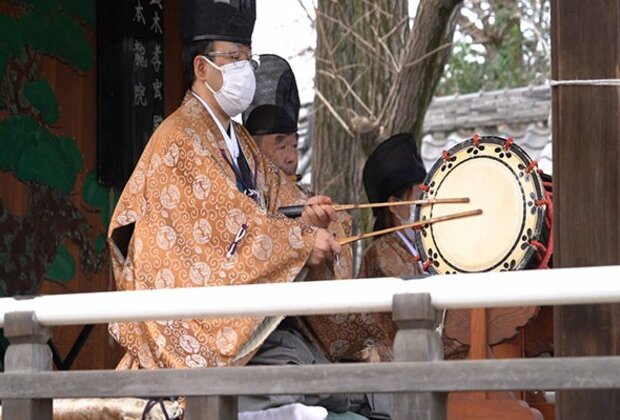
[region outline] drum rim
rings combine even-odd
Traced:
[[[422,261],[429,261],[429,256],[422,241],[422,229],[414,230],[414,237],[415,245]],[[509,267],[499,271],[516,270],[524,268],[530,261],[534,253],[534,247],[529,247],[514,267]],[[510,147],[510,151],[519,157],[523,164],[527,166],[533,162],[532,158],[516,143],[512,143]],[[544,198],[544,188],[541,177],[535,169],[530,174],[533,178],[534,188],[538,199]],[[544,226],[545,209],[538,207],[538,217],[532,237],[540,237]],[[428,172],[423,182],[425,185],[429,185],[435,175],[446,162],[440,158],[435,163]],[[473,138],[470,138],[455,145],[446,152],[450,155],[452,155],[464,149],[475,146]],[[479,143],[492,144],[500,146],[504,146],[506,139],[498,136],[479,136]],[[474,272],[457,269],[447,260],[445,260],[452,270],[446,270],[445,274],[467,273]],[[496,264],[479,272],[487,272],[492,271],[506,262],[506,260],[501,260]],[[427,270],[432,274],[443,274],[431,263]],[[449,172],[452,172],[455,168],[467,161],[478,158],[474,156],[463,160],[453,167],[449,168]],[[415,220],[419,220],[421,207],[417,207],[415,214]],[[512,168],[500,159],[497,159],[511,170]],[[422,191],[419,198],[423,198],[427,193]],[[517,240],[511,249],[518,245],[519,241]],[[521,190],[524,193],[522,184],[518,183]],[[524,195],[526,202],[530,197]],[[525,216],[521,223],[525,223]],[[434,239],[432,243],[437,243]],[[525,212],[529,211],[526,207]]]

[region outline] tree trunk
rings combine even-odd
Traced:
[[[452,40],[456,23],[456,14],[462,2],[458,0],[427,0],[420,1],[414,26],[408,40],[402,69],[391,88],[390,99],[383,118],[386,136],[401,132],[409,132],[413,134],[419,144],[421,140],[422,128],[424,117],[451,50],[449,46]]]
[[[340,203],[359,202],[362,195],[361,172],[366,158],[378,143],[393,134],[411,131],[419,143],[424,116],[451,50],[450,46],[456,23],[456,11],[460,8],[461,0],[427,0],[420,2],[412,31],[409,31],[407,1],[379,0],[355,0],[344,2],[329,0],[319,0],[317,13],[316,88],[314,111],[312,148],[313,188],[315,192],[328,195]]]
[[[375,128],[377,110],[382,108],[386,99],[387,87],[394,76],[393,63],[397,63],[409,31],[407,2],[388,0],[355,0],[344,2],[329,0],[319,0],[317,15],[317,37],[315,86],[317,93],[315,97],[312,146],[313,190],[318,193],[329,195],[339,202],[358,202],[360,197],[361,171],[365,156],[361,151],[359,137],[366,130]]]
[[[420,3],[412,31],[409,30],[408,1],[380,0],[353,0],[347,1],[319,0],[316,20],[317,36],[314,117],[313,121],[312,158],[313,189],[316,193],[328,195],[340,203],[356,203],[365,201],[362,183],[362,169],[368,156],[380,141],[398,132],[411,132],[419,142],[424,116],[451,50],[450,46],[456,24],[455,13],[463,0],[425,0]],[[370,212],[355,214],[354,232],[369,230],[371,223]],[[361,248],[355,254],[359,256]]]

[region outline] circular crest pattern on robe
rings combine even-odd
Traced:
[[[243,127],[236,126],[239,142],[252,170],[257,172],[257,185],[264,195],[267,208],[260,208],[254,201],[238,191],[234,181],[235,175],[220,152],[227,148],[216,126],[202,105],[189,94],[181,107],[162,123],[149,142],[116,208],[110,227],[110,235],[118,228],[135,222],[133,235],[125,255],[110,241],[117,290],[139,290],[257,283],[262,281],[291,282],[304,265],[312,249],[315,230],[290,219],[272,214],[278,206],[302,203],[305,199],[296,186],[280,177],[276,168],[264,159]],[[230,364],[262,319],[242,317],[223,318],[167,321],[123,322],[110,325],[110,332],[128,353],[119,367],[168,368],[219,366]],[[242,223],[247,223],[248,230],[232,258],[226,258],[226,252]],[[295,238],[295,247],[290,247],[291,238]]]

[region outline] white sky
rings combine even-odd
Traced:
[[[252,49],[254,54],[276,54],[288,60],[296,77],[302,103],[312,102],[313,98],[313,80],[315,69],[315,63],[313,53],[316,42],[316,36],[306,10],[310,13],[312,19],[314,19],[314,10],[317,0],[257,0],[257,17],[252,42]],[[411,14],[415,13],[419,0],[408,0]]]

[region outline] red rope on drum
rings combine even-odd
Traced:
[[[418,186],[420,190],[427,193],[430,189],[431,188],[427,185],[423,183],[420,183]]]
[[[442,157],[445,162],[449,162],[450,161],[450,157],[449,153],[445,150],[443,150],[442,153]]]
[[[536,240],[532,239],[529,242],[529,244],[533,246],[539,251],[543,253],[546,253],[547,249],[542,243]]]
[[[426,271],[428,271],[427,270],[433,262],[433,260],[429,258],[429,259],[425,261],[422,265],[423,270]]]
[[[511,137],[507,137],[509,138],[505,139],[503,147],[505,150],[509,150],[514,142],[514,139]]]
[[[534,201],[534,203],[537,207],[538,206],[548,205],[548,201],[545,197],[545,199],[539,199]]]
[[[480,143],[480,137],[476,132],[473,136],[472,141],[476,148],[478,148]]]
[[[535,200],[535,205],[538,206],[546,205],[546,210],[544,220],[548,235],[547,247],[540,242],[535,240],[530,240],[530,244],[536,247],[538,260],[539,260],[538,269],[549,269],[549,263],[553,254],[554,247],[553,224],[553,192],[548,190],[552,188],[552,182],[543,182],[545,188],[544,193],[544,198],[542,199]],[[535,165],[530,165],[529,169],[533,168]]]
[[[553,220],[553,206],[552,193],[545,191],[545,199],[547,208],[545,215],[545,223],[547,227],[548,231],[548,243],[542,259],[539,264],[539,268],[546,269],[550,268],[549,265],[550,260],[553,254],[554,248]]]
[[[525,171],[528,175],[533,169],[538,167],[538,165],[537,161],[533,161],[526,167]]]

